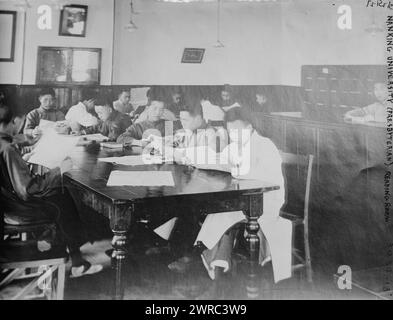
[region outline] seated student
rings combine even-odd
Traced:
[[[72,163],[68,160],[64,161],[60,168],[56,168],[51,170],[43,176],[33,175],[30,171],[27,164],[22,158],[21,154],[12,143],[12,135],[15,131],[12,112],[11,108],[4,105],[0,107],[0,194],[7,223],[31,223],[35,221],[50,220],[55,220],[66,243],[72,261],[71,276],[76,277],[88,274],[96,273],[102,270],[102,265],[92,265],[87,261],[83,259],[80,250],[80,246],[84,243],[83,234],[84,232],[73,201],[67,190],[63,194],[61,191],[61,174],[72,168]]]
[[[80,101],[69,109],[65,117],[73,131],[78,132],[84,129],[98,124],[98,119],[94,109],[96,99],[97,95],[96,91],[90,89],[82,90],[81,101]]]
[[[163,101],[153,100],[147,110],[146,116],[146,120],[138,122],[136,122],[129,127],[128,127],[126,131],[117,138],[117,143],[129,144],[133,144],[142,146],[144,144],[142,140],[147,138],[151,134],[159,135],[160,136],[173,135],[174,129],[169,124],[166,126],[166,121],[162,119],[162,115],[164,111],[164,107],[165,105]],[[166,127],[170,130],[173,132],[165,132]]]
[[[176,121],[177,119],[176,115],[173,112],[166,108],[165,103],[164,104],[164,108],[161,115],[161,119],[169,121]],[[137,123],[142,122],[147,120],[150,106],[149,103],[134,122]],[[151,97],[151,101],[156,100],[158,100],[153,97]],[[148,94],[152,94],[151,92]]]
[[[216,151],[219,151],[226,146],[227,142],[225,139],[221,141],[221,136],[217,133],[215,129],[209,126],[202,117],[201,105],[196,106],[183,106],[180,110],[180,119],[182,128],[176,132],[170,145],[166,145],[162,151],[163,154],[172,154],[175,162],[183,164],[194,163],[200,155],[200,153],[206,153],[210,151],[199,149],[196,148],[205,147],[211,149],[211,153],[215,154]],[[177,218],[173,218],[156,229],[156,233],[165,240],[168,240],[174,228]],[[191,258],[187,254],[177,261],[171,263],[168,267],[173,270],[178,268],[178,262],[183,263],[187,263],[191,262]],[[161,146],[156,146],[153,141],[153,146],[161,150]],[[186,228],[190,228],[186,223],[181,223]]]
[[[392,104],[389,100],[390,95],[386,83],[380,82],[374,83],[374,94],[377,100],[377,102],[363,108],[358,108],[354,110],[348,111],[344,116],[344,120],[349,121],[356,123],[360,123],[369,122],[373,121],[376,122],[386,123],[387,119],[387,110],[388,106],[392,106]]]
[[[208,125],[204,119],[203,119],[201,107],[199,106],[192,107],[186,106],[181,107],[179,112],[182,129],[177,131],[174,138],[174,142],[177,148],[175,152],[178,156],[182,153],[180,151],[185,151],[184,149],[197,147],[200,146],[209,146],[216,151],[216,147],[220,147],[216,145],[216,139],[217,137],[215,129]]]
[[[135,120],[136,120],[145,109],[150,105],[152,100],[153,100],[153,91],[150,87],[146,92],[146,95],[147,101],[146,105],[142,105],[138,106],[132,114],[130,114],[134,121]]]
[[[179,117],[179,114],[182,107],[185,104],[183,96],[180,90],[181,89],[177,89],[172,92],[171,97],[172,101],[168,104],[167,109],[173,113],[176,117]]]
[[[134,111],[134,109],[130,102],[131,95],[129,89],[122,89],[120,93],[118,95],[118,100],[117,100],[113,102],[113,109],[121,113],[126,114],[128,115]]]
[[[24,134],[26,134],[35,137],[40,135],[41,131],[39,127],[40,121],[41,119],[55,122],[64,120],[65,118],[63,113],[57,109],[54,103],[55,93],[53,89],[42,89],[39,94],[38,100],[40,101],[40,107],[35,109],[31,111],[27,114],[26,119],[24,130]]]
[[[256,103],[255,107],[253,111],[265,113],[269,113],[273,111],[271,105],[270,101],[268,99],[266,92],[263,88],[258,88],[255,95],[256,99]]]
[[[221,93],[221,101],[219,102],[219,106],[226,112],[231,109],[235,107],[241,107],[241,106],[236,100],[234,96],[233,90],[230,85],[226,85],[222,88]]]
[[[250,179],[268,182],[278,185],[281,189],[264,194],[263,209],[263,214],[258,220],[261,230],[261,238],[260,263],[264,263],[272,259],[274,278],[276,282],[291,276],[291,254],[292,226],[290,221],[279,217],[280,209],[285,201],[285,191],[284,180],[281,165],[282,161],[278,150],[271,140],[261,136],[253,129],[248,116],[243,108],[234,108],[226,113],[226,122],[231,142],[221,153],[217,155],[218,163],[214,165],[210,164],[195,164],[195,167],[202,169],[212,169],[230,171],[236,179]],[[202,260],[208,271],[209,276],[213,279],[219,274],[229,270],[231,265],[231,253],[233,245],[233,232],[229,232],[231,227],[245,218],[242,211],[209,214],[206,218],[198,235],[196,242],[202,242],[207,248],[202,255]]]
[[[83,132],[87,134],[100,133],[105,136],[109,138],[110,141],[115,141],[131,124],[131,118],[127,115],[113,109],[112,104],[109,100],[104,97],[96,99],[95,106],[95,111],[98,116],[100,120],[97,125],[86,128]]]

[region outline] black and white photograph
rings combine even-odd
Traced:
[[[0,36],[2,44],[0,47],[0,61],[7,61],[12,62],[14,59],[15,34],[16,26],[16,11],[0,10]]]
[[[185,48],[183,54],[181,62],[184,63],[200,63],[202,62],[205,51],[205,49],[199,48]]]
[[[87,15],[88,7],[83,5],[68,5],[63,7],[61,11],[59,33],[60,36],[65,36],[85,37],[86,33]]]
[[[0,0],[0,300],[128,300],[133,314],[171,318],[196,314],[248,316],[261,300],[393,300],[393,219],[392,215],[393,125],[393,2],[388,0],[80,0],[71,2],[59,0]]]

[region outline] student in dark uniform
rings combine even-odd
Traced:
[[[163,137],[167,135],[173,135],[174,131],[178,129],[177,122],[167,121],[161,118],[165,109],[165,105],[163,101],[153,100],[150,105],[146,112],[146,120],[135,123],[128,127],[126,131],[118,137],[117,142],[125,144],[133,144],[143,146],[144,143],[142,139],[147,139],[150,135],[154,135]],[[171,130],[170,122],[173,124],[172,128],[172,132],[165,132],[166,126],[166,122],[168,122],[167,128]]]
[[[40,134],[39,124],[41,119],[55,122],[65,120],[64,114],[56,108],[56,106],[54,102],[55,98],[55,93],[53,89],[43,89],[40,93],[38,99],[40,102],[40,107],[33,110],[28,113],[26,117],[26,121],[24,129],[24,133],[33,136],[39,136]]]
[[[96,125],[85,129],[85,133],[100,133],[103,135],[108,137],[110,141],[115,141],[131,124],[131,118],[127,115],[120,112],[116,110],[112,107],[112,103],[107,99],[103,97],[97,99],[95,107],[95,111],[97,114],[100,122]]]
[[[13,142],[12,136],[15,131],[15,126],[11,108],[5,105],[0,105],[0,194],[2,206],[6,222],[20,224],[46,220],[52,220],[56,222],[65,241],[72,261],[71,276],[76,277],[96,273],[102,270],[102,265],[92,265],[87,261],[83,259],[79,247],[85,242],[83,238],[84,230],[73,201],[67,189],[61,192],[61,174],[72,168],[72,162],[68,160],[64,161],[60,167],[52,169],[42,176],[32,174],[27,164],[22,158],[21,154]]]

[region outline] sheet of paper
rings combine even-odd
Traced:
[[[173,186],[175,185],[173,177],[172,172],[168,171],[116,171],[111,172],[110,176],[107,183],[107,186]]]
[[[53,129],[49,129],[44,131],[44,132],[33,151],[33,154],[29,160],[30,163],[41,165],[51,169],[60,166],[61,162],[69,156],[79,141],[79,137],[70,136],[57,134]]]
[[[130,103],[132,104],[135,109],[139,106],[146,105],[148,101],[146,95],[147,91],[151,88],[149,87],[144,87],[140,88],[132,88],[131,91],[131,96]]]
[[[166,158],[164,158],[160,156],[153,156],[146,154],[142,154],[144,155],[136,155],[119,157],[115,157],[99,158],[98,160],[102,162],[106,162],[113,163],[121,165],[125,165],[134,166],[150,164],[159,164],[172,161],[172,159]]]
[[[43,132],[49,130],[54,129],[56,125],[56,122],[47,120],[41,119],[39,125],[39,127]]]

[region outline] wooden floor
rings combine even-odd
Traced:
[[[133,252],[134,259],[130,260],[127,265],[125,281],[125,299],[163,300],[198,299],[210,299],[215,297],[211,295],[213,291],[212,281],[208,277],[199,259],[186,274],[178,274],[171,271],[167,268],[168,263],[174,258],[168,253],[150,256],[146,256],[143,250],[138,250]],[[336,288],[333,276],[325,275],[317,275],[317,279],[312,286],[306,285],[298,276],[275,285],[272,281],[272,275],[269,267],[261,268],[260,280],[261,294],[260,299],[370,299],[377,299],[376,297],[355,287],[351,290],[340,290]],[[105,267],[101,273],[76,279],[66,278],[65,299],[80,300],[90,299],[94,300],[111,299],[112,279],[113,274],[110,267],[110,260],[104,252],[111,247],[109,239],[95,242],[94,244],[86,244],[82,249],[86,258],[93,263],[102,263]],[[245,280],[245,264],[239,263],[234,273],[226,275],[219,287],[223,294],[220,299],[232,299],[241,300],[246,299],[244,286]],[[18,284],[7,288],[0,292],[0,299],[8,299],[18,288]]]

